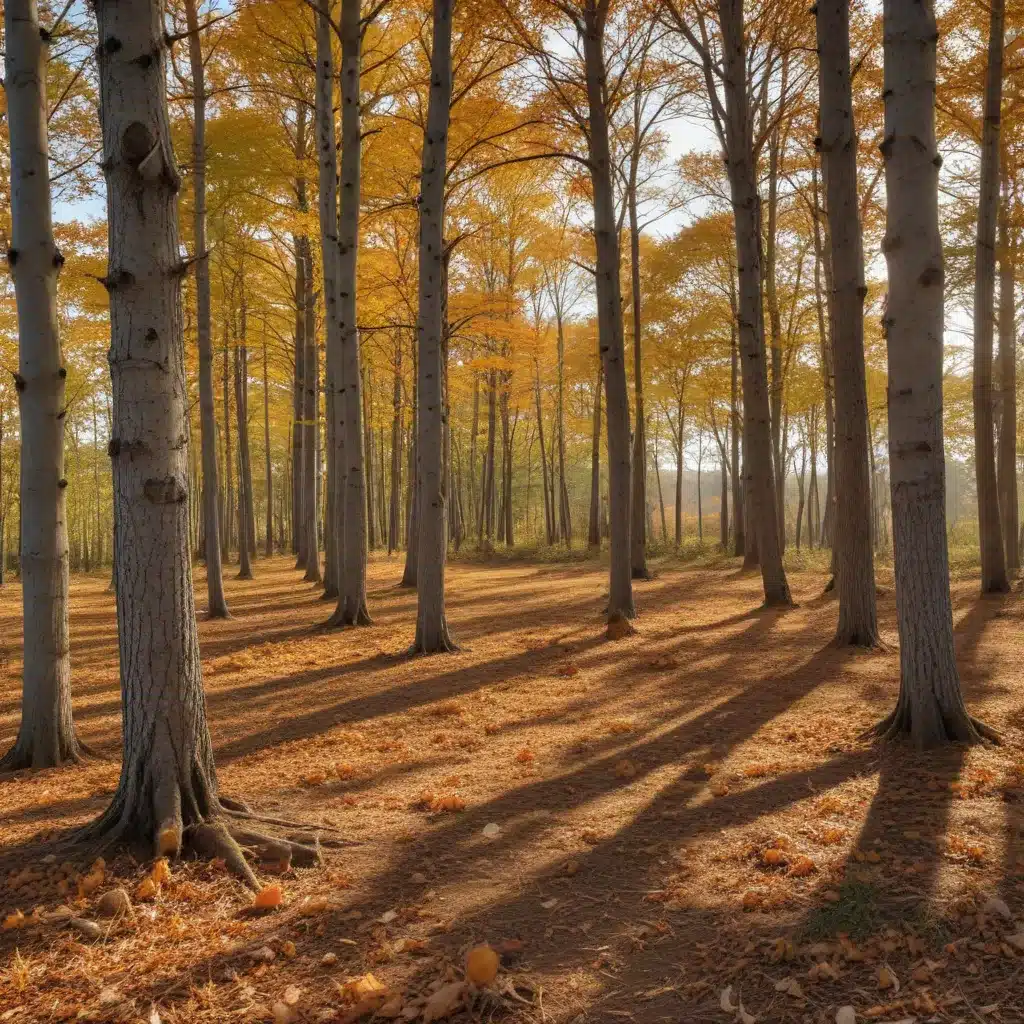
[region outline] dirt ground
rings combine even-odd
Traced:
[[[6,778],[0,789],[0,1021],[220,1022],[345,1020],[358,993],[347,982],[371,972],[413,1014],[415,994],[460,977],[467,949],[485,941],[503,952],[499,996],[475,993],[462,1017],[538,1022],[831,1022],[849,1004],[860,1021],[1024,1022],[1024,809],[1022,596],[980,600],[973,579],[953,588],[959,661],[970,708],[1005,734],[1002,748],[952,749],[926,756],[857,740],[894,702],[899,674],[891,577],[881,579],[880,613],[891,653],[853,653],[829,647],[837,609],[818,572],[792,575],[796,611],[759,611],[760,580],[731,566],[701,569],[662,565],[653,580],[637,583],[638,633],[617,643],[605,640],[601,610],[607,577],[597,564],[450,566],[448,615],[460,654],[409,659],[416,595],[396,587],[401,563],[377,558],[370,567],[371,627],[326,634],[315,629],[329,610],[284,558],[256,563],[256,581],[227,583],[233,620],[200,623],[209,717],[223,791],[277,816],[332,826],[358,845],[325,851],[325,866],[260,877],[284,888],[284,907],[263,916],[251,915],[252,895],[214,863],[177,862],[153,899],[134,898],[152,864],[122,854],[100,869],[26,856],[34,841],[88,820],[104,807],[118,779],[119,702],[113,598],[99,577],[74,581],[71,612],[74,708],[83,739],[106,757],[78,767]],[[0,746],[7,748],[18,726],[20,687],[20,591],[10,584],[0,594],[0,642],[7,651],[0,681]],[[129,915],[99,918],[98,899],[115,886],[133,895]],[[66,926],[67,914],[98,922],[91,935]]]

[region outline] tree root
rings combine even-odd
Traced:
[[[37,770],[74,765],[81,765],[91,758],[102,759],[100,755],[74,735],[70,743],[61,743],[62,749],[59,759],[55,760],[49,757],[42,761],[37,760],[37,752],[32,749],[30,744],[23,743],[20,733],[13,745],[0,759],[0,775],[10,774],[26,770]]]
[[[910,738],[919,749],[957,742],[975,745],[987,742],[996,745],[1002,745],[1002,737],[994,728],[966,713],[941,716],[939,728],[915,732],[910,709],[901,698],[895,709],[881,721],[859,735],[858,740],[874,740],[880,742],[893,742],[903,738]]]

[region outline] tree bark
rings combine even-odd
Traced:
[[[595,549],[600,548],[601,541],[600,522],[600,450],[601,428],[601,402],[603,378],[603,360],[598,353],[597,380],[594,397],[591,461],[591,488],[588,527],[588,547]]]
[[[631,488],[630,414],[625,363],[618,229],[616,220],[609,139],[604,46],[604,32],[608,11],[608,0],[585,0],[579,26],[582,36],[588,110],[588,153],[593,194],[598,332],[605,379],[609,481],[610,557],[608,619],[632,619],[635,615],[632,587],[630,536]]]
[[[631,262],[631,296],[633,337],[635,424],[633,439],[632,471],[631,546],[631,571],[634,579],[649,579],[650,575],[646,562],[646,448],[642,361],[642,327],[640,257],[640,238],[635,179],[630,185],[628,198]]]
[[[564,324],[560,302],[556,309],[557,353],[557,371],[556,422],[558,457],[558,480],[559,534],[568,549],[572,547],[572,526],[565,470],[564,381]],[[543,452],[543,440],[541,446]]]
[[[443,444],[445,421],[443,346],[446,274],[444,244],[445,194],[449,117],[452,89],[452,0],[433,0],[431,67],[427,120],[423,141],[420,204],[418,340],[419,347],[416,464],[417,517],[419,529],[417,579],[417,620],[414,653],[444,653],[455,649],[448,628],[445,611],[445,568],[447,541],[446,505],[447,501]]]
[[[775,489],[761,289],[759,218],[759,199],[756,186],[752,134],[746,84],[746,52],[742,0],[718,0],[723,39],[728,173],[735,226],[739,276],[738,323],[742,364],[745,454],[744,459],[744,485],[753,509],[765,605],[791,606],[792,602],[781,556],[779,518]]]
[[[160,0],[98,0],[100,104],[108,201],[109,264],[106,282],[110,297],[113,422],[110,446],[114,486],[116,587],[123,715],[123,760],[119,785],[107,810],[85,834],[152,844],[158,854],[178,854],[187,828],[195,844],[220,810],[211,740],[206,721],[188,544],[187,455],[188,418],[180,296],[182,270],[178,238],[177,197],[180,181],[173,154],[166,100],[166,45]],[[230,854],[245,863],[232,841]]]
[[[1016,263],[1016,247],[1011,245],[1008,200],[1004,200],[1000,217],[999,276],[999,325],[998,350],[1000,401],[1000,428],[998,446],[998,484],[1000,496],[1000,516],[1007,569],[1015,574],[1020,568],[1019,523],[1017,484],[1017,440],[1015,275]]]
[[[745,548],[745,533],[744,508],[740,454],[741,417],[738,398],[739,366],[738,334],[736,325],[735,304],[735,282],[730,273],[730,290],[733,309],[731,328],[730,408],[730,417],[732,440],[731,462],[732,468],[733,528],[733,556],[743,556]]]
[[[877,729],[881,736],[906,734],[920,748],[950,740],[973,742],[989,731],[970,718],[963,703],[955,657],[946,532],[942,401],[943,297],[944,275],[938,204],[939,159],[935,131],[936,24],[931,0],[916,4],[885,0],[883,18],[885,127],[882,147],[888,202],[886,232],[882,247],[888,264],[889,292],[884,322],[887,333],[889,388],[889,445],[896,601],[901,650],[900,691],[896,709]]]
[[[19,371],[15,379],[21,418],[21,563],[24,630],[22,719],[14,745],[0,760],[0,771],[49,767],[80,760],[84,750],[76,737],[71,706],[68,610],[69,560],[63,445],[66,370],[63,364],[56,300],[58,274],[64,260],[54,240],[49,186],[46,84],[48,35],[41,30],[36,0],[7,0],[5,7],[5,84],[10,145],[12,239],[6,258],[14,284],[19,333]]]
[[[982,593],[1006,593],[1009,589],[1001,526],[994,440],[992,371],[993,353],[997,213],[999,200],[999,168],[1004,26],[1004,0],[990,0],[989,36],[981,154],[974,293],[974,361],[973,398],[976,484],[978,507]]]
[[[388,555],[399,546],[400,513],[401,507],[401,460],[403,425],[401,362],[401,348],[400,335],[396,334],[395,357],[393,372],[391,451],[389,511],[387,538]]]
[[[263,402],[264,424],[264,463],[266,502],[266,524],[265,551],[266,557],[270,558],[274,552],[273,517],[273,490],[269,403],[268,348],[264,331],[262,351]]]
[[[869,438],[863,332],[863,306],[866,293],[857,183],[856,145],[851,82],[849,32],[849,3],[845,0],[818,0],[816,11],[819,66],[820,128],[819,149],[826,167],[827,211],[831,244],[834,322],[833,351],[835,378],[835,440],[836,530],[834,544],[839,610],[836,643],[872,647],[879,643],[871,529],[871,483],[868,459]]]
[[[341,476],[344,494],[341,570],[339,598],[333,621],[345,625],[367,625],[371,622],[366,603],[367,521],[367,482],[362,402],[362,377],[357,310],[357,275],[361,186],[361,129],[360,106],[361,58],[361,24],[359,0],[341,0],[341,61],[340,80],[342,148],[341,157],[338,283],[342,390],[336,398],[343,405],[344,467]]]
[[[196,0],[184,0],[193,92],[193,159],[192,176],[194,196],[193,227],[194,235],[201,450],[203,484],[201,493],[209,618],[226,618],[229,614],[224,592],[218,512],[218,474],[216,444],[216,420],[212,362],[211,311],[210,281],[206,237],[205,69],[200,39]]]
[[[306,268],[304,294],[304,343],[303,442],[302,453],[303,465],[302,496],[303,530],[305,541],[305,568],[304,581],[314,583],[322,582],[319,549],[319,395],[319,352],[316,331],[316,301],[313,285],[314,274],[312,248],[308,237],[303,237],[303,256]]]

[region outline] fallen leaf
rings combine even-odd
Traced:
[[[129,894],[122,888],[115,888],[103,894],[97,902],[97,912],[104,917],[118,917],[129,914],[132,908]]]
[[[151,900],[155,898],[159,890],[158,886],[151,876],[147,876],[140,883],[136,890],[135,896],[136,900],[141,901]]]
[[[835,1024],[856,1024],[856,1016],[854,1008],[848,1005],[839,1009],[836,1014]]]
[[[278,884],[272,884],[262,888],[256,895],[253,902],[253,907],[260,910],[269,909],[273,909],[282,906],[284,901],[284,895],[282,887]]]
[[[24,928],[28,919],[27,919],[19,908],[6,917],[1,928],[5,931]]]
[[[471,949],[467,954],[466,967],[466,976],[475,986],[488,986],[493,982],[497,974],[499,965],[499,958],[496,952],[488,945],[480,945]]]
[[[486,838],[493,838],[499,835],[500,831],[500,826],[495,823],[489,823],[483,828],[482,833]]]
[[[450,1016],[459,1006],[466,988],[466,983],[461,980],[444,985],[432,994],[427,1000],[423,1008],[423,1024],[430,1024],[434,1021]]]
[[[171,873],[167,857],[161,857],[155,860],[150,872],[150,878],[158,885],[162,885],[169,881],[171,877]]]
[[[891,990],[898,993],[900,987],[900,983],[894,972],[886,965],[879,967],[878,978],[878,988],[884,990]]]
[[[628,759],[622,759],[615,765],[615,773],[618,778],[633,778],[637,773],[637,767],[635,763]]]
[[[283,1001],[289,1006],[296,1006],[300,1000],[301,996],[301,991],[296,985],[289,985],[285,990],[283,996]]]
[[[534,752],[528,748],[522,748],[517,753],[515,758],[518,763],[525,764],[529,764],[534,761],[536,756]]]
[[[817,868],[815,862],[809,857],[801,855],[794,859],[790,866],[788,873],[791,877],[805,877],[816,872]]]
[[[378,919],[381,924],[388,924],[395,920],[398,916],[398,912],[396,910],[392,909],[383,913]]]
[[[291,1024],[296,1018],[294,1009],[283,1002],[277,1000],[272,1007],[272,1012],[274,1024]]]
[[[799,983],[795,978],[787,978],[781,980],[775,984],[775,991],[784,992],[797,998],[803,998],[804,994],[802,988]]]

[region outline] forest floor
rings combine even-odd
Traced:
[[[880,572],[880,613],[890,653],[845,652],[830,647],[837,609],[820,572],[794,572],[795,611],[761,611],[759,578],[737,569],[663,566],[637,587],[638,633],[615,643],[606,640],[601,612],[607,577],[598,564],[456,564],[448,569],[449,618],[460,653],[410,660],[416,596],[395,586],[402,563],[375,558],[369,572],[372,627],[329,633],[315,629],[329,611],[284,558],[257,562],[255,581],[227,583],[233,620],[200,624],[209,716],[222,790],[274,815],[335,826],[360,845],[326,852],[325,866],[260,877],[284,888],[283,907],[253,917],[253,896],[214,863],[179,862],[146,903],[135,896],[151,865],[122,854],[99,868],[26,859],[32,840],[86,821],[104,807],[118,780],[119,702],[114,599],[98,576],[72,581],[71,624],[75,714],[84,741],[107,758],[88,765],[7,778],[0,789],[0,1022],[92,1021],[207,1024],[230,1021],[344,1021],[365,995],[386,1013],[422,1017],[423,996],[447,982],[425,1019],[463,997],[473,1018],[559,1024],[593,1022],[834,1022],[861,1021],[1024,1022],[1024,714],[1024,597],[980,600],[975,580],[957,580],[953,596],[959,660],[969,707],[1005,735],[1002,748],[949,749],[929,755],[861,742],[859,734],[893,707],[899,675],[891,572]],[[0,747],[16,732],[20,693],[20,590],[11,584],[0,593]],[[465,951],[481,942],[503,952],[495,995],[463,989]],[[128,890],[134,906],[121,918],[98,917],[99,897],[114,886]],[[65,925],[68,914],[97,922],[90,935]],[[395,998],[374,997],[370,972]]]

